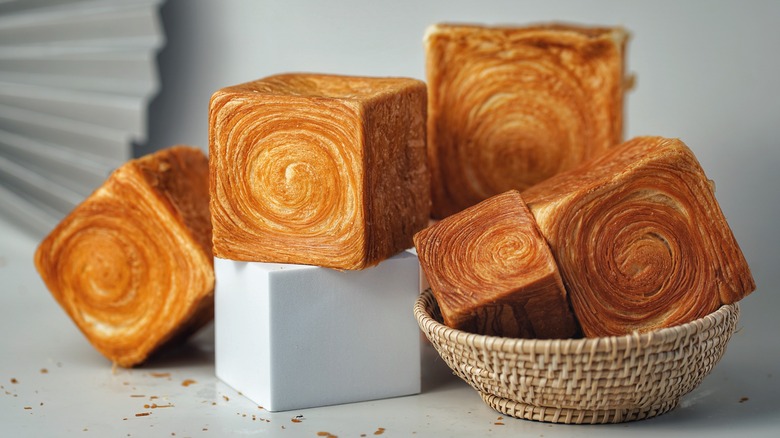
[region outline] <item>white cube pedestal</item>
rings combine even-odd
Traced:
[[[412,252],[403,252],[373,267],[360,271],[342,271],[303,265],[257,263],[215,259],[216,286],[215,297],[216,376],[268,411],[280,411],[385,398],[420,393],[421,376],[419,330],[412,312],[420,283],[418,259]]]

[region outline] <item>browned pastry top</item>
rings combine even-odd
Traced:
[[[419,81],[408,78],[396,78],[366,77],[309,73],[284,73],[271,76],[258,80],[224,88],[217,93],[240,93],[253,92],[279,96],[285,98],[296,97],[338,99],[364,101],[401,91],[411,86],[416,87],[420,85]]]

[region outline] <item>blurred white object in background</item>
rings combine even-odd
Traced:
[[[115,167],[133,157],[133,143],[143,143],[147,138],[147,104],[159,88],[156,54],[165,41],[159,17],[160,0],[0,0],[0,214],[22,224],[34,234],[42,236],[53,228],[59,220],[97,187]]]

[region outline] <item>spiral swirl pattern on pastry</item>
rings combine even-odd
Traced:
[[[274,251],[281,262],[286,254],[291,260],[299,250],[298,245],[331,245],[335,257],[339,248],[348,253],[361,250],[362,243],[352,224],[362,222],[361,160],[358,151],[348,146],[357,144],[358,132],[348,132],[345,127],[354,126],[342,120],[356,120],[357,113],[347,108],[332,104],[325,113],[322,106],[318,108],[281,105],[257,103],[250,108],[217,123],[217,136],[225,136],[218,141],[232,146],[216,151],[222,164],[231,168],[222,172],[217,200],[226,200],[229,195],[229,202],[220,202],[214,205],[233,219],[238,233],[248,229],[257,229],[257,235],[252,239],[267,239],[271,234],[278,244]],[[255,256],[250,253],[239,254],[240,259],[252,260]],[[293,118],[288,115],[293,107],[297,107]],[[262,228],[253,225],[262,223]]]
[[[681,324],[707,315],[723,304],[729,304],[743,297],[755,288],[748,266],[718,205],[711,186],[691,151],[680,140],[655,137],[640,137],[614,148],[602,156],[571,171],[556,176],[526,191],[523,195],[556,257],[577,318],[587,336],[618,335]]]
[[[416,217],[428,216],[426,211],[412,211],[406,206],[392,219],[410,230],[396,242],[386,238],[388,248],[374,250],[373,229],[387,225],[387,212],[371,210],[374,204],[393,209],[388,200],[398,200],[400,193],[372,193],[370,171],[391,180],[393,190],[405,190],[406,200],[419,198],[413,186],[421,185],[409,176],[421,169],[403,169],[397,172],[384,172],[395,168],[399,158],[382,156],[392,148],[401,156],[410,155],[405,145],[366,144],[376,137],[370,117],[377,94],[394,94],[384,87],[398,87],[400,80],[376,78],[368,79],[291,74],[277,76],[220,90],[212,97],[210,119],[211,185],[215,256],[234,260],[309,264],[355,270],[373,264],[411,244],[411,229],[420,227],[406,222],[419,222]],[[381,131],[380,136],[398,144],[409,136],[404,132]],[[425,99],[424,85],[415,81],[414,91]],[[424,119],[424,101],[420,101],[418,118]],[[408,104],[397,104],[396,111],[407,111]],[[419,122],[420,135],[424,135],[424,123]],[[411,202],[401,200],[401,206]],[[381,155],[382,160],[371,159]]]
[[[576,325],[568,305],[561,278],[549,249],[518,191],[510,191],[493,197],[449,217],[415,235],[415,243],[421,263],[443,315],[444,321],[448,326],[481,334],[531,338],[568,338],[576,333]]]
[[[619,29],[550,26],[521,28],[494,28],[471,26],[439,26],[431,28],[426,37],[427,71],[429,86],[429,155],[433,176],[433,208],[435,217],[445,217],[491,196],[512,189],[523,190],[536,183],[575,166],[620,141],[622,136],[623,50],[626,34]]]
[[[141,363],[154,351],[167,342],[187,335],[212,319],[214,279],[210,247],[203,245],[210,240],[207,189],[207,160],[199,150],[177,147],[128,163],[116,170],[104,184],[64,219],[39,246],[35,259],[38,270],[53,295],[95,347],[103,354],[120,366],[132,366]]]

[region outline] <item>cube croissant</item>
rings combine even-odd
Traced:
[[[438,303],[445,324],[451,327],[479,334],[529,338],[569,338],[578,333],[578,327],[568,303],[562,279],[550,250],[520,194],[516,191],[510,191],[493,197],[446,218],[418,233],[414,238],[420,262],[430,284],[431,290]]]
[[[552,250],[567,288],[575,314],[585,335],[591,337],[629,334],[634,331],[644,332],[689,322],[743,298],[756,288],[752,274],[714,195],[714,189],[691,150],[680,139],[657,137],[637,137],[620,145],[572,170],[559,174],[523,192],[523,197]]]
[[[208,165],[206,156],[197,148],[176,146],[126,163],[113,172],[104,184],[78,206],[41,242],[35,254],[35,264],[48,289],[96,349],[119,366],[129,367],[142,363],[154,352],[171,342],[185,338],[213,318],[214,276],[208,203]]]
[[[496,27],[461,25],[435,25],[428,30],[425,41],[429,104],[428,147],[432,179],[433,217],[443,218],[494,195],[513,189],[523,190],[604,151],[622,140],[624,87],[628,84],[624,77],[624,56],[627,33],[619,28],[593,27],[553,24],[522,27]]]
[[[216,257],[241,261],[305,264],[342,269],[363,269],[412,246],[412,235],[427,225],[430,209],[430,191],[425,149],[426,91],[424,82],[405,78],[373,78],[310,74],[283,74],[218,90],[211,99],[209,120],[211,209],[213,226],[213,246]]]

